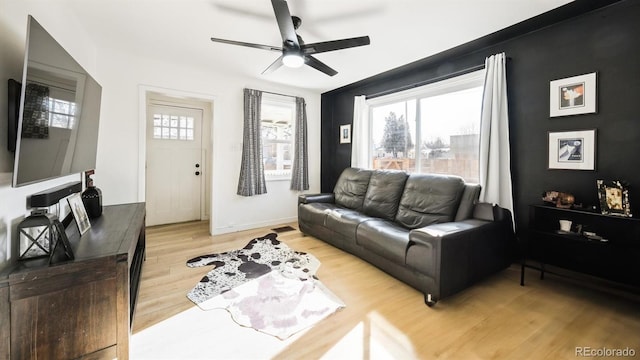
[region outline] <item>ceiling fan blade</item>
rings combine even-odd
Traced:
[[[358,37],[338,40],[328,41],[302,45],[302,50],[304,54],[313,54],[343,49],[354,47],[362,46],[370,44],[370,40],[368,36],[364,36],[362,37]]]
[[[255,48],[272,51],[280,51],[284,50],[280,47],[250,43],[231,40],[221,39],[212,37],[210,41],[228,44],[248,47]]]
[[[335,76],[338,72],[314,57],[306,54],[305,59],[305,63],[310,66],[330,76]]]
[[[286,1],[282,0],[271,0],[274,11],[283,42],[286,47],[294,49],[299,49],[300,46],[298,40],[295,30],[290,12]]]
[[[263,75],[268,74],[276,70],[282,66],[283,66],[283,55],[282,55],[276,59],[273,63],[262,72]]]

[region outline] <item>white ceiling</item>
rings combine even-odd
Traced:
[[[330,90],[432,55],[478,38],[567,3],[572,0],[312,0],[288,0],[291,15],[301,16],[303,23],[297,33],[308,43],[368,35],[372,45],[318,54],[317,58],[338,71],[337,75],[330,77],[307,66],[297,69],[282,68],[266,76],[260,73],[280,55],[276,52],[210,42],[210,37],[279,46],[281,39],[270,0],[66,0],[99,48],[114,49],[189,66],[260,78],[271,82],[320,91]]]

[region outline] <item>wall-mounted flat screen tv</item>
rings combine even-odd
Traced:
[[[58,177],[95,169],[102,88],[34,18],[29,15],[19,111],[13,181],[15,187]]]

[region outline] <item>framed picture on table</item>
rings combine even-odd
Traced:
[[[76,194],[69,196],[67,199],[72,212],[80,234],[81,235],[85,233],[90,229],[91,225],[87,214],[80,194],[76,192]]]
[[[629,191],[627,186],[620,181],[612,181],[606,182],[603,180],[597,180],[598,196],[600,204],[601,213],[605,215],[614,215],[628,217],[632,217],[632,215],[629,200]]]

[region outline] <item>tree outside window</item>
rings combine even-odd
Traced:
[[[382,140],[382,145],[386,152],[392,154],[393,158],[398,158],[400,153],[403,157],[407,155],[409,150],[413,148],[413,143],[412,141],[408,123],[402,114],[399,118],[392,110],[385,119],[385,123],[384,132]]]

